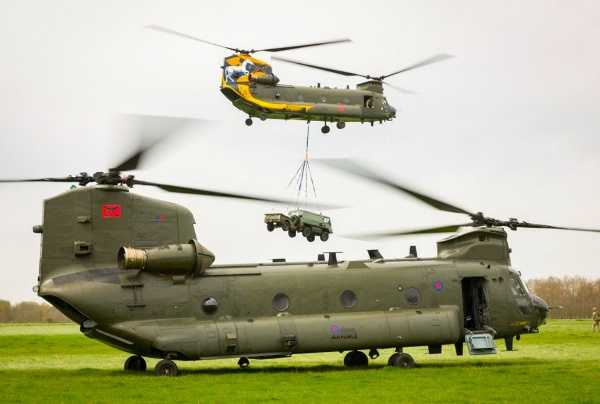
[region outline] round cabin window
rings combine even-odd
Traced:
[[[218,303],[216,299],[212,297],[209,297],[204,300],[202,304],[202,309],[206,314],[211,315],[215,313],[217,311],[218,307]]]
[[[354,307],[357,303],[358,300],[356,295],[353,291],[349,290],[344,290],[340,296],[340,300],[343,307],[346,308],[350,308]]]
[[[278,293],[273,297],[272,306],[275,310],[281,312],[286,311],[289,307],[289,298],[286,294],[282,293]]]
[[[413,287],[407,289],[405,293],[405,297],[407,302],[412,305],[416,305],[419,304],[420,298],[420,294],[419,290]]]

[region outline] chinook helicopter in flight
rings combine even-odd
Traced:
[[[347,122],[371,123],[389,121],[396,117],[396,109],[390,105],[384,95],[383,83],[400,91],[409,92],[393,85],[385,80],[392,76],[447,59],[451,55],[439,54],[388,74],[380,75],[361,74],[319,66],[279,57],[273,59],[347,76],[364,77],[367,81],[357,84],[356,89],[352,89],[348,86],[344,89],[316,86],[279,85],[279,79],[274,73],[271,65],[253,56],[256,52],[279,52],[303,48],[351,42],[349,38],[287,46],[259,49],[241,49],[218,44],[167,28],[150,24],[147,28],[233,51],[233,55],[228,56],[224,59],[220,84],[220,90],[235,107],[249,115],[245,122],[249,127],[253,122],[252,117],[257,117],[262,120],[271,119],[314,121],[320,121],[324,123],[321,129],[322,133],[330,133],[329,123],[335,123],[338,129],[343,129]]]
[[[78,325],[82,333],[133,355],[124,362],[125,371],[146,371],[145,357],[160,358],[154,370],[157,375],[175,376],[179,372],[176,362],[228,357],[238,359],[239,367],[248,367],[251,359],[280,358],[302,353],[332,351],[346,352],[344,363],[348,367],[364,366],[379,356],[379,348],[396,348],[388,360],[390,367],[413,368],[416,362],[402,348],[426,345],[432,355],[440,353],[444,344],[453,345],[457,355],[462,355],[465,342],[471,354],[495,354],[495,339],[504,338],[509,350],[514,337],[538,331],[549,310],[545,302],[529,292],[511,263],[505,226],[514,230],[525,227],[593,231],[597,230],[548,226],[514,220],[502,221],[471,212],[407,188],[354,165],[349,172],[404,192],[438,209],[467,214],[472,222],[411,233],[452,231],[461,226],[474,226],[472,230],[439,241],[436,257],[418,257],[414,248],[406,258],[385,258],[376,250],[369,250],[369,259],[340,260],[335,252],[305,262],[272,262],[214,266],[215,255],[198,241],[192,212],[180,205],[136,194],[130,189],[135,186],[153,186],[171,192],[265,201],[271,199],[146,181],[120,173],[135,169],[146,150],[141,149],[106,173],[65,177],[4,180],[0,182],[55,182],[80,184],[43,202],[43,222],[32,230],[42,236],[38,282],[34,290]]]

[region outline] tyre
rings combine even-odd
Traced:
[[[312,235],[312,229],[309,227],[304,227],[302,231],[302,235],[307,238]]]
[[[321,233],[320,236],[321,241],[325,242],[326,241],[327,241],[329,237],[329,233],[325,231]]]
[[[288,234],[290,238],[294,238],[296,235],[296,231],[294,230],[290,230],[289,229]]]
[[[247,118],[245,121],[245,123],[247,126],[251,126],[253,123],[252,119],[251,118]]]
[[[307,239],[309,242],[313,242],[315,239],[315,235],[312,234],[308,236]]]
[[[342,129],[344,129],[346,125],[345,122],[341,121],[340,121],[336,123],[336,127],[341,130]]]
[[[267,230],[270,232],[274,231],[275,227],[273,223],[267,223]]]
[[[330,127],[326,125],[325,125],[321,128],[321,132],[324,134],[326,134],[330,132]]]
[[[344,365],[348,367],[361,367],[368,366],[368,358],[366,354],[361,351],[352,351],[345,355],[344,361]]]
[[[398,352],[391,355],[388,361],[388,365],[399,368],[414,368],[416,365],[414,360],[411,355],[406,353]]]
[[[284,231],[288,231],[290,227],[288,222],[282,222],[281,225],[282,230]]]
[[[124,366],[124,370],[127,371],[142,372],[146,370],[147,366],[146,362],[143,357],[136,355],[132,355],[134,356],[131,356],[125,361]]]
[[[163,359],[156,364],[155,369],[155,374],[158,376],[169,376],[173,377],[178,375],[178,368],[176,364],[172,361],[168,359]]]

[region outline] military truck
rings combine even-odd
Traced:
[[[288,232],[289,237],[295,237],[297,233],[301,233],[309,242],[314,242],[316,235],[323,241],[327,241],[332,231],[331,221],[329,217],[321,214],[299,209],[289,211],[288,215],[281,213],[269,213],[265,214],[265,222],[267,226],[267,230],[271,232],[278,228]]]

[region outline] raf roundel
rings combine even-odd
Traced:
[[[440,280],[434,280],[433,283],[433,289],[438,292],[440,292],[443,290],[444,286],[443,282]]]

